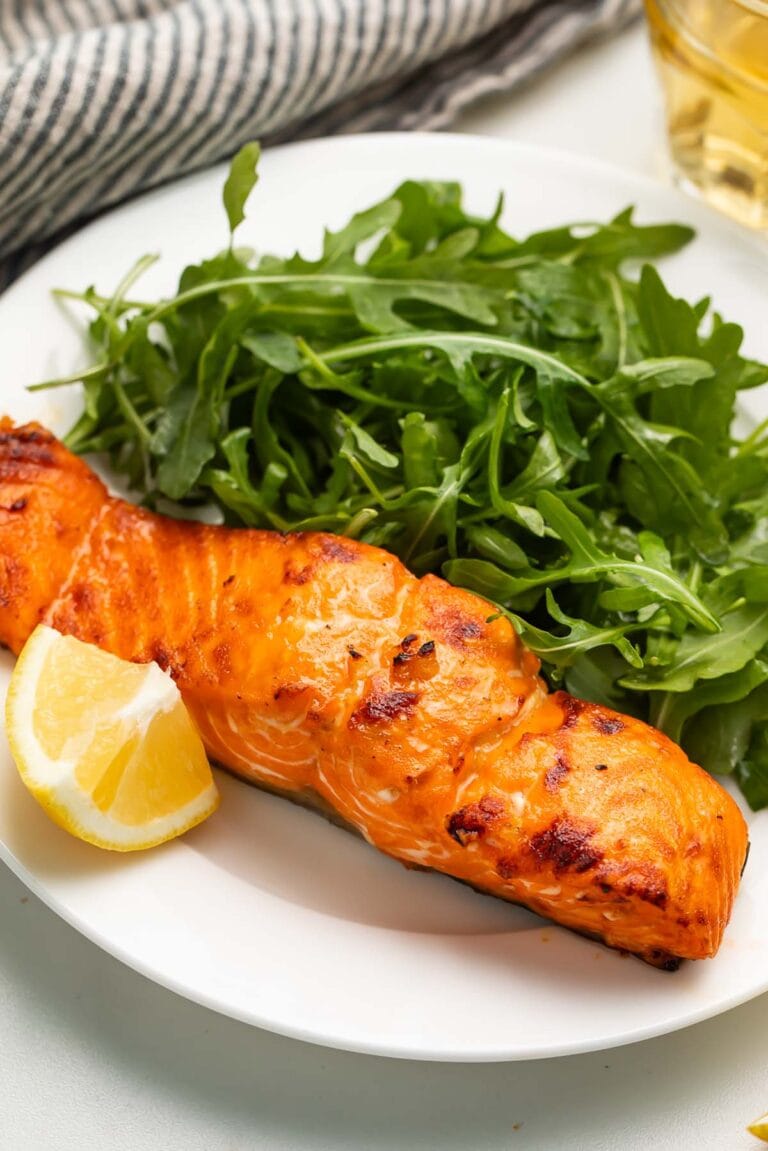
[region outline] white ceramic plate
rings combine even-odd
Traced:
[[[134,857],[115,857],[80,844],[49,823],[19,783],[3,739],[0,749],[0,855],[34,892],[95,943],[154,980],[215,1010],[282,1033],[346,1049],[415,1058],[465,1061],[534,1058],[599,1049],[661,1034],[716,1014],[768,989],[768,813],[751,818],[752,853],[735,914],[717,960],[686,965],[674,976],[659,972],[435,875],[410,872],[310,813],[223,776],[221,812],[182,840]],[[471,209],[490,210],[500,188],[506,193],[505,224],[516,234],[573,220],[602,219],[634,202],[643,221],[678,219],[692,222],[701,232],[696,244],[664,265],[673,287],[695,298],[710,291],[723,314],[744,323],[751,354],[768,358],[768,261],[757,242],[675,193],[608,167],[505,142],[458,136],[379,135],[308,143],[267,152],[249,219],[237,239],[266,251],[317,250],[324,225],[335,227],[409,177],[461,180]],[[157,250],[164,258],[142,281],[142,294],[170,292],[183,265],[224,247],[228,236],[220,198],[224,170],[216,169],[156,192],[100,219],[55,250],[0,299],[0,406],[16,418],[35,417],[62,432],[79,406],[76,390],[29,395],[25,384],[78,368],[86,356],[77,327],[48,294],[53,286],[112,288],[139,254]],[[766,415],[766,399],[752,395],[753,414]],[[3,692],[12,659],[0,653]]]

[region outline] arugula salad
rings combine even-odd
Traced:
[[[690,303],[670,294],[652,262],[690,242],[692,229],[676,224],[640,226],[629,208],[606,223],[577,223],[516,239],[501,227],[502,201],[488,219],[467,213],[459,184],[410,181],[324,238],[320,259],[256,255],[232,241],[257,178],[258,146],[250,143],[235,157],[223,192],[231,239],[227,250],[183,271],[176,296],[155,302],[134,298],[134,283],[152,258],[141,259],[113,294],[59,292],[91,305],[95,365],[84,373],[37,387],[82,381],[86,406],[66,440],[79,453],[106,452],[150,506],[216,504],[227,522],[280,530],[324,530],[355,537],[395,552],[417,574],[432,571],[489,599],[539,656],[550,684],[650,721],[712,772],[733,773],[753,809],[768,805],[768,422],[740,438],[732,430],[738,393],[768,381],[768,368],[741,355],[742,330],[713,311],[707,298]]]

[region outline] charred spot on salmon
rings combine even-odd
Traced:
[[[608,765],[600,763],[602,764],[596,764],[594,768],[594,770],[599,771],[597,772],[602,772],[607,770],[607,766]]]
[[[406,651],[417,641],[418,637],[416,633],[410,633],[401,640],[400,646],[403,651]]]
[[[420,697],[420,693],[412,691],[398,690],[392,690],[373,694],[354,712],[349,721],[349,725],[352,729],[388,721],[397,718],[410,716],[413,712]]]
[[[634,896],[644,902],[648,903],[661,909],[665,908],[668,901],[668,894],[662,880],[657,884],[652,884],[646,885],[630,883],[624,886],[623,891],[628,896]]]
[[[72,587],[70,594],[74,606],[78,609],[88,609],[94,606],[94,598],[91,587],[87,584],[79,583]]]
[[[722,875],[722,861],[721,854],[718,847],[713,845],[710,849],[710,868],[713,875],[716,879],[720,879]]]
[[[585,702],[565,693],[558,694],[558,702],[562,708],[563,714],[562,728],[570,728],[574,726],[586,706]]]
[[[9,431],[0,432],[0,445],[11,444],[50,444],[54,442],[54,438],[53,434],[41,428],[27,427],[22,427]]]
[[[323,537],[320,544],[321,550],[324,557],[335,560],[342,563],[352,563],[357,561],[358,557],[358,552],[351,547],[340,540],[332,537]]]
[[[592,720],[593,725],[601,734],[610,735],[615,734],[623,730],[625,725],[623,721],[616,717],[606,717],[599,715],[595,715]]]
[[[5,509],[10,512],[17,512],[22,511],[26,508],[28,500],[23,497],[14,501]]]
[[[359,660],[363,658],[362,654],[353,647],[349,645],[347,649],[350,657],[354,660]]]
[[[434,640],[427,641],[420,646],[417,651],[411,650],[414,644],[417,640],[417,636],[413,635],[405,637],[401,644],[402,650],[395,655],[393,659],[393,663],[396,668],[401,668],[414,659],[427,657],[433,654],[435,650],[435,644]]]
[[[226,588],[230,586],[234,582],[235,578],[235,574],[230,574],[223,582],[222,586]]]
[[[615,890],[621,901],[634,898],[662,909],[666,907],[668,900],[668,892],[664,873],[652,863],[645,862],[635,863],[620,862],[615,860],[604,862],[596,877],[596,883],[605,894]]]
[[[583,873],[602,861],[604,854],[592,846],[590,842],[594,833],[594,828],[579,825],[564,817],[557,817],[551,825],[531,838],[530,845],[533,852],[540,864],[552,863],[556,873],[570,869],[578,873]]]
[[[660,949],[653,949],[648,955],[648,960],[655,966],[662,970],[670,972],[674,972],[679,969],[681,962],[680,958]]]
[[[544,778],[544,785],[547,791],[551,793],[557,792],[563,780],[570,770],[570,766],[566,758],[562,753],[558,753],[555,762],[547,771]]]
[[[279,685],[273,694],[273,700],[278,701],[284,698],[294,698],[306,692],[307,685],[299,683],[287,683]]]
[[[16,438],[21,442],[26,443],[42,443],[49,444],[55,442],[55,436],[49,431],[41,427],[35,427],[27,426],[19,429],[14,433]]]
[[[456,607],[447,607],[438,612],[433,612],[432,623],[439,637],[454,647],[464,647],[467,641],[481,637],[485,633],[482,625]]]
[[[154,641],[151,646],[149,653],[152,660],[157,663],[163,671],[167,671],[172,665],[172,655],[161,641]]]
[[[230,645],[226,642],[221,642],[213,648],[212,654],[215,663],[221,672],[227,674],[231,671],[231,656]]]
[[[41,429],[21,428],[8,432],[0,432],[0,446],[3,456],[9,456],[13,462],[26,461],[43,466],[54,465],[54,456],[49,447],[54,441],[54,437]]]
[[[299,586],[306,584],[312,577],[314,569],[312,564],[305,565],[299,569],[295,568],[291,564],[287,564],[285,570],[283,578],[284,583]]]
[[[499,859],[496,868],[497,874],[503,879],[511,879],[517,874],[518,870],[517,862],[512,856],[506,856]]]
[[[457,621],[452,629],[453,633],[462,639],[479,638],[483,633],[483,627],[475,621],[469,619]]]
[[[480,801],[463,807],[449,816],[446,824],[447,830],[454,840],[463,846],[468,842],[482,837],[491,825],[499,821],[504,816],[505,808],[503,803],[498,797],[490,796],[484,796]]]

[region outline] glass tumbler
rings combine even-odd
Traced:
[[[747,225],[768,230],[768,2],[764,0],[645,0],[652,45],[665,96],[668,137],[673,163],[684,184],[691,186],[711,204]]]

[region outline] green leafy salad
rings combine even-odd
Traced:
[[[741,439],[732,433],[737,393],[768,381],[768,368],[741,356],[742,329],[711,311],[708,298],[691,304],[670,294],[650,261],[684,247],[694,233],[678,224],[639,226],[628,209],[607,223],[574,224],[516,239],[500,227],[501,204],[487,220],[466,213],[459,184],[409,181],[338,231],[325,233],[320,259],[258,255],[234,247],[183,271],[175,297],[152,303],[133,299],[134,281],[150,260],[141,260],[113,295],[59,293],[90,304],[97,363],[81,375],[86,407],[66,440],[79,453],[106,452],[150,506],[216,504],[228,523],[286,530],[329,530],[394,551],[416,573],[434,572],[489,599],[540,657],[550,684],[651,721],[714,773],[733,773],[752,807],[768,806],[768,428],[763,424]],[[255,181],[259,147],[251,143],[235,157],[223,195],[233,234]]]

